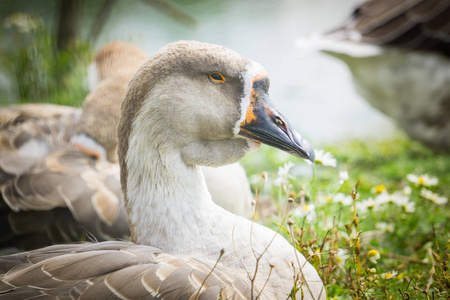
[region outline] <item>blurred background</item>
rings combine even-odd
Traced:
[[[69,105],[80,106],[87,94],[86,71],[91,58],[98,49],[107,42],[119,39],[137,44],[150,55],[168,43],[182,39],[190,39],[224,45],[263,65],[271,77],[271,96],[273,101],[303,135],[317,145],[326,145],[356,138],[369,139],[387,139],[394,134],[394,125],[388,118],[373,108],[358,95],[353,86],[351,75],[344,63],[319,52],[301,55],[294,45],[296,38],[330,30],[342,24],[361,0],[288,0],[278,1],[262,0],[242,1],[238,0],[222,1],[193,0],[181,1],[145,0],[141,1],[115,0],[98,1],[2,0],[0,4],[0,100],[2,105],[29,102],[50,102]]]

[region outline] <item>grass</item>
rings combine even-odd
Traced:
[[[313,166],[308,165],[302,160],[286,156],[271,148],[263,147],[260,151],[245,158],[241,163],[246,167],[254,189],[262,187],[262,172],[267,172],[270,179],[261,195],[272,198],[282,212],[289,197],[294,199],[296,206],[289,214],[297,249],[316,267],[326,286],[328,299],[445,299],[449,298],[450,282],[448,268],[450,239],[449,226],[450,215],[449,203],[438,204],[421,196],[421,190],[425,188],[439,195],[450,195],[450,154],[435,154],[425,147],[402,136],[385,141],[352,141],[326,148],[336,159],[337,167],[328,167],[319,163]],[[429,187],[411,182],[407,179],[407,174],[428,175],[438,178],[438,184]],[[274,213],[268,222],[275,229],[283,216]],[[342,185],[339,181],[339,173],[346,170],[350,176]],[[284,228],[289,241],[289,230]]]
[[[86,74],[88,65],[92,58],[93,52],[89,43],[78,40],[73,43],[69,49],[56,51],[56,37],[50,25],[44,23],[40,17],[21,13],[15,13],[7,18],[4,23],[0,25],[5,27],[0,32],[0,36],[3,42],[0,46],[0,69],[10,80],[7,85],[11,93],[5,93],[0,90],[0,101],[1,105],[36,102],[43,102],[75,106],[80,106],[87,94]]]

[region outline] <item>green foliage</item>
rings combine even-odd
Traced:
[[[260,197],[270,196],[277,205],[280,211],[284,211],[289,197],[294,199],[295,205],[290,209],[287,217],[293,225],[292,233],[298,250],[316,267],[326,286],[329,299],[445,299],[449,298],[450,280],[448,265],[450,250],[450,220],[449,202],[444,200],[450,193],[450,154],[436,154],[420,144],[401,137],[385,141],[354,141],[327,148],[337,160],[337,168],[327,166],[326,160],[311,167],[300,160],[278,154],[275,150],[264,147],[260,152],[249,156],[243,162],[250,176],[254,188],[260,188],[264,180],[260,174],[266,171],[264,176],[269,179]],[[272,227],[276,229],[285,216],[279,213],[270,216]],[[339,172],[348,171],[349,179],[339,183]],[[428,180],[423,174],[438,178],[438,183],[427,186]],[[424,195],[424,190],[428,190],[435,198]],[[407,174],[416,174],[417,183],[413,177],[407,178]],[[294,164],[278,167],[289,160]],[[284,230],[285,236],[291,240],[289,231]],[[381,256],[377,260],[375,254]]]
[[[15,13],[9,17],[5,23],[7,28],[2,33],[2,40],[7,41],[0,46],[0,68],[11,80],[12,95],[0,94],[0,103],[7,104],[37,102],[46,102],[76,106],[80,106],[87,93],[86,79],[87,66],[91,59],[92,55],[91,47],[87,42],[75,41],[68,50],[56,50],[56,39],[54,31],[49,25],[44,23],[39,17],[19,13]]]

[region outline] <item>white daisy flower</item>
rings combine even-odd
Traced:
[[[316,217],[315,204],[307,204],[309,205],[304,204],[306,205],[301,205],[294,210],[294,216],[299,217],[305,217],[306,215],[306,220],[309,222],[315,221]]]
[[[351,240],[350,239],[350,237],[348,233],[344,231],[338,231],[337,234],[338,237],[347,241]]]
[[[403,194],[399,192],[394,192],[390,197],[389,202],[392,202],[398,205],[400,205],[409,201],[410,200],[409,196],[403,195]]]
[[[404,206],[403,204],[403,208],[404,208],[406,212],[412,213],[415,212],[415,203],[413,202],[410,202],[406,203]]]
[[[392,194],[386,193],[388,192],[383,192],[375,197],[375,200],[379,206],[380,205],[387,203],[395,203],[399,205],[400,205],[409,201],[409,197],[397,191]]]
[[[433,186],[437,185],[439,181],[438,178],[434,177],[431,177],[427,174],[422,175],[418,176],[413,174],[408,174],[407,177],[408,180],[413,183],[419,186],[427,186],[425,187]]]
[[[322,227],[326,230],[330,230],[333,229],[333,220],[331,219],[326,219],[324,223],[322,223]]]
[[[386,232],[394,232],[395,226],[394,224],[390,223],[382,222],[378,222],[380,223],[376,223],[375,226],[377,229]]]
[[[368,209],[362,202],[356,202],[355,205],[355,207],[351,206],[353,207],[350,207],[350,210],[353,212],[355,209],[356,208],[357,213],[359,214],[363,214],[367,213]]]
[[[391,279],[395,277],[397,277],[395,276],[399,273],[396,271],[391,271],[389,272],[388,272],[381,274],[381,278],[386,279]]]
[[[291,168],[295,166],[295,164],[291,162],[288,162],[278,168],[277,176],[274,180],[274,182],[273,182],[275,186],[279,186],[283,184],[287,184],[288,182],[288,178]]]
[[[368,209],[368,208],[365,204],[364,202],[356,202],[355,207],[356,205],[356,211],[361,214],[367,213]],[[354,207],[351,207],[351,211],[355,210],[354,209]]]
[[[369,209],[372,210],[377,211],[379,207],[379,203],[374,199],[373,198],[369,198],[360,202],[356,202],[356,211],[359,213],[366,213]],[[351,207],[352,212],[353,211],[353,207]]]
[[[339,193],[335,195],[333,199],[333,202],[348,206],[353,204],[353,200],[351,196],[350,195],[346,195],[342,193]]]
[[[348,253],[348,251],[343,249],[339,248],[336,253],[335,252],[334,258],[337,262],[338,263],[345,263],[345,261],[351,256]]]
[[[443,196],[441,196],[427,189],[423,188],[422,188],[420,192],[420,195],[426,199],[430,200],[439,205],[445,204],[448,202],[448,198]]]
[[[379,205],[381,205],[386,203],[393,202],[393,197],[387,192],[386,191],[379,193],[375,198],[375,202]]]
[[[380,259],[380,253],[376,250],[373,249],[368,251],[367,256],[368,256],[370,261],[375,264],[376,264],[378,259]]]
[[[403,194],[408,196],[411,195],[412,189],[410,186],[405,186],[403,190]]]
[[[314,256],[320,257],[321,253],[320,252],[320,248],[318,248],[313,252],[310,248],[308,251],[309,256],[313,257]]]
[[[337,165],[337,161],[336,160],[330,152],[326,152],[323,150],[319,150],[315,151],[315,163],[319,165],[334,167],[338,166]],[[311,163],[307,160],[304,160],[308,163]]]
[[[321,196],[318,196],[316,200],[316,204],[320,205],[319,206],[327,204],[331,202],[332,200],[332,198],[328,196],[324,196],[320,195]]]
[[[409,201],[409,197],[405,196],[403,196],[400,194],[393,194],[396,196],[393,200],[393,201],[395,204],[404,208],[406,212],[410,212],[411,213],[415,211],[415,203]]]
[[[378,185],[376,186],[371,189],[371,193],[376,194],[380,194],[386,192],[387,192],[387,190],[386,186],[382,185]]]
[[[339,174],[339,184],[341,184],[341,185],[350,178],[349,177],[349,176],[347,171],[341,171]]]
[[[290,162],[286,162],[283,166],[279,167],[277,174],[277,176],[282,177],[287,177],[289,174],[289,170],[290,172],[291,168],[295,166],[295,164],[289,161]]]
[[[369,198],[363,201],[365,206],[369,209],[377,210],[379,206],[379,204],[376,200],[372,198]]]

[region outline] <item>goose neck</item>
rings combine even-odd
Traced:
[[[136,127],[130,138],[129,150],[127,156],[128,175],[127,180],[127,206],[133,241],[139,244],[151,245],[171,253],[187,253],[205,250],[212,247],[209,242],[202,245],[202,241],[208,241],[207,236],[218,236],[228,226],[226,221],[234,216],[214,204],[209,193],[200,167],[186,165],[183,161],[180,151],[170,144],[170,139],[156,134],[150,135]]]

